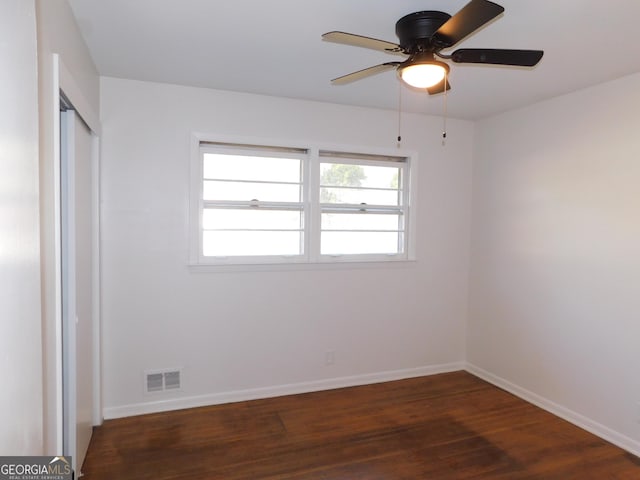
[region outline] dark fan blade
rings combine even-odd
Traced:
[[[476,30],[502,13],[505,9],[501,6],[486,0],[471,0],[468,4],[448,20],[434,33],[433,37],[436,45],[442,48],[451,47]]]
[[[323,40],[343,44],[367,48],[390,53],[403,53],[399,45],[389,42],[368,37],[337,31],[332,31],[322,35]]]
[[[447,91],[451,89],[451,86],[447,79],[443,79],[440,83],[437,84],[432,87],[427,88],[428,93],[431,95],[439,94],[444,92],[445,90],[444,85],[445,87],[445,80],[446,82],[446,89]]]
[[[457,49],[451,56],[452,61],[458,63],[473,63],[520,66],[532,67],[536,65],[542,57],[544,52],[539,50],[520,50],[498,49]]]
[[[336,85],[341,85],[353,82],[372,75],[396,68],[402,62],[389,62],[374,66],[345,75],[331,80],[332,83]]]

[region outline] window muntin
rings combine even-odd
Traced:
[[[203,154],[203,199],[218,201],[228,200],[233,201],[245,201],[258,200],[264,202],[300,202],[302,197],[302,159],[289,157],[283,153],[279,155],[267,154],[260,156],[253,154],[220,153],[207,152]]]
[[[207,208],[203,210],[203,229],[210,231],[220,230],[224,231],[239,230],[280,230],[297,231],[302,229],[303,221],[302,211],[289,209],[279,210],[273,210],[262,208],[257,209],[255,208],[248,209],[244,208]]]
[[[399,234],[395,232],[348,231],[329,231],[323,230],[321,234],[321,250],[322,255],[336,256],[349,255],[373,255],[377,254],[390,255],[394,255],[398,253],[399,247]]]
[[[202,217],[203,237],[203,256],[208,257],[258,256],[298,256],[303,254],[303,210],[284,209],[280,210],[271,210],[267,208],[249,208],[238,207],[230,208],[222,207],[220,208],[204,208]]]
[[[397,231],[404,216],[393,213],[370,213],[364,214],[360,213],[338,212],[330,213],[326,211],[322,215],[321,221],[326,230],[331,231],[351,230],[358,231]]]
[[[263,230],[237,230],[233,231],[203,231],[203,256],[208,257],[218,257],[222,258],[252,256],[250,257],[269,256],[294,256],[302,254],[301,232],[291,231]]]
[[[242,201],[259,200],[265,202],[299,202],[301,195],[301,184],[290,184],[281,182],[277,183],[267,183],[232,181],[217,181],[205,180],[203,183],[203,200],[222,201],[226,200],[233,201]]]
[[[358,204],[363,203],[382,205],[400,205],[402,190],[398,186],[402,169],[396,166],[381,166],[363,165],[355,162],[347,163],[323,162],[320,166],[321,181],[320,186],[320,202],[325,203],[335,203]]]
[[[254,154],[214,153],[204,153],[203,160],[203,178],[208,179],[263,182],[286,183],[300,184],[300,178],[301,158],[288,158],[281,155],[277,156],[265,154],[258,156]],[[233,155],[233,161],[229,160]]]
[[[408,258],[409,161],[406,157],[346,153],[331,151],[199,142],[198,168],[200,189],[197,200],[199,221],[197,262],[207,264],[321,262],[399,260]]]

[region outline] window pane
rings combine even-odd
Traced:
[[[387,214],[367,214],[349,213],[345,214],[341,213],[323,213],[321,226],[322,230],[383,230],[396,231],[402,228],[401,215]]]
[[[282,184],[260,183],[229,182],[225,181],[214,181],[206,180],[203,186],[203,200],[210,200],[250,201],[254,199],[261,201],[290,202],[299,202],[301,197],[301,185]]]
[[[321,254],[326,255],[355,254],[394,254],[401,253],[401,246],[402,233],[392,232],[325,232],[321,232]]]
[[[302,220],[303,216],[301,211],[262,210],[260,209],[205,209],[203,212],[203,227],[205,230],[216,229],[243,229],[250,230],[254,229],[275,230],[298,230],[302,228]]]
[[[294,182],[299,183],[301,179],[301,160],[294,158],[280,158],[204,153],[203,158],[203,169],[204,179],[233,180],[252,180],[280,182]]]
[[[319,183],[323,186],[344,186],[386,189],[390,188],[394,189],[398,189],[400,185],[401,168],[396,167],[361,165],[333,163],[320,163],[320,170],[321,178]]]
[[[297,231],[206,231],[203,234],[203,256],[246,256],[269,255],[302,255],[302,232]]]
[[[390,190],[366,190],[354,188],[341,188],[337,187],[333,188],[320,188],[320,203],[353,204],[365,203],[371,205],[391,205],[396,206],[401,204],[398,191]]]

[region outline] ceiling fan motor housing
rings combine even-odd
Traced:
[[[434,34],[451,16],[445,12],[435,11],[421,11],[408,14],[396,22],[396,33],[399,39],[399,44],[405,53],[412,54],[424,51],[433,51],[434,47],[432,39]]]

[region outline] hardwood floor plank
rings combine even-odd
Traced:
[[[83,469],[85,480],[130,479],[310,480],[499,479],[503,480],[640,479],[640,464],[636,457],[532,405],[465,372],[444,374],[372,385],[111,420],[95,430]]]

